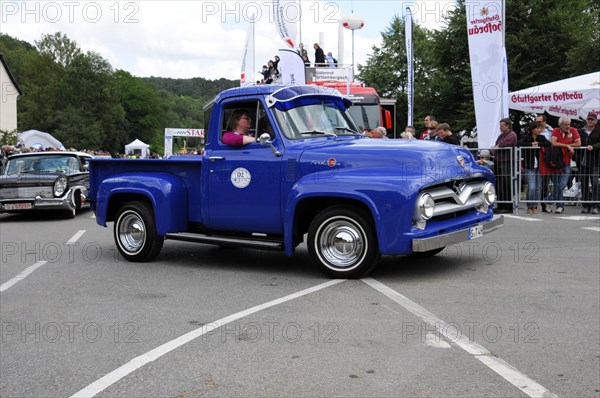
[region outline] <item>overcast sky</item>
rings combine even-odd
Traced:
[[[11,1],[1,0],[0,5],[0,32],[31,43],[40,39],[42,35],[63,32],[85,51],[95,51],[108,60],[115,69],[123,69],[137,76],[154,76],[178,78],[201,77],[211,79],[240,79],[243,49],[248,25],[253,13],[257,13],[255,62],[257,70],[282,48],[288,48],[278,34],[273,21],[272,2],[268,0],[244,1],[154,1],[150,0],[138,1]],[[381,45],[381,32],[389,26],[394,15],[402,15],[406,6],[412,7],[415,22],[429,28],[437,28],[445,14],[454,7],[453,1],[344,1],[302,0],[299,37],[309,52],[309,57],[314,61],[312,43],[319,42],[320,33],[323,33],[322,47],[338,58],[338,20],[352,13],[364,20],[364,28],[354,32],[355,64],[364,63],[371,51],[372,45]],[[340,62],[350,65],[352,58],[352,34],[350,30],[343,30],[344,55]]]

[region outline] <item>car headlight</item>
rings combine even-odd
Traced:
[[[482,191],[484,200],[487,205],[492,205],[496,200],[496,190],[494,184],[487,182],[484,186]]]
[[[68,181],[67,177],[63,175],[63,176],[58,177],[55,182],[53,188],[53,192],[55,197],[59,197],[63,195],[66,191],[68,186]]]
[[[432,196],[427,193],[423,193],[419,198],[417,202],[417,206],[419,215],[423,220],[429,220],[433,216],[435,208],[435,202]]]

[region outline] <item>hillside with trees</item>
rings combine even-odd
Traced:
[[[219,92],[227,88],[239,86],[239,82],[225,79],[209,80],[201,78],[185,79],[173,79],[156,77],[139,78],[123,70],[114,70],[109,62],[96,53],[90,52],[84,53],[73,40],[59,32],[52,35],[45,35],[33,45],[0,33],[0,48],[24,94],[18,101],[18,131],[33,129],[49,132],[66,146],[81,149],[106,150],[114,153],[123,151],[124,145],[137,138],[150,144],[154,151],[162,152],[164,143],[164,127],[203,128],[203,106]]]

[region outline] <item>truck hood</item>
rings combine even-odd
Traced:
[[[470,152],[463,148],[445,143],[415,140],[371,139],[355,139],[339,138],[335,140],[328,138],[310,140],[304,148],[300,157],[300,175],[354,168],[361,168],[355,172],[371,173],[375,175],[417,176],[422,178],[424,184],[476,173],[490,174],[488,170],[476,164]]]

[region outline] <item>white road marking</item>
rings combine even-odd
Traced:
[[[145,365],[182,346],[183,345],[209,332],[211,332],[229,323],[252,314],[277,305],[309,294],[345,281],[341,279],[329,281],[315,286],[250,308],[234,314],[230,315],[191,331],[152,350],[135,358],[89,385],[71,396],[71,398],[82,397],[92,397],[104,390],[121,379]]]
[[[91,218],[91,219],[95,219],[96,217],[94,213],[92,213]]]
[[[520,220],[537,222],[539,221],[543,221],[542,219],[536,218],[526,217],[508,214],[504,214],[503,216],[507,218],[516,219]]]
[[[566,220],[579,221],[595,221],[599,219],[599,216],[567,216],[563,217],[556,217],[558,218]]]
[[[425,344],[428,346],[436,348],[451,348],[451,345],[444,340],[440,338],[439,334],[429,333],[428,332],[425,336]]]
[[[71,245],[77,242],[86,231],[87,230],[79,230],[77,233],[66,242],[67,245]]]
[[[598,232],[600,232],[600,227],[584,227],[581,229],[588,230]]]
[[[8,281],[0,285],[0,293],[6,290],[25,278],[32,273],[38,268],[42,266],[48,262],[46,261],[40,261],[27,268],[22,272]]]
[[[503,360],[495,356],[485,348],[477,343],[470,341],[467,337],[463,336],[452,335],[453,327],[442,320],[421,306],[385,285],[371,278],[364,278],[361,280],[399,304],[403,307],[429,324],[436,328],[436,331],[472,355],[491,369],[529,396],[538,398],[556,398],[556,395],[552,394],[545,388]]]

